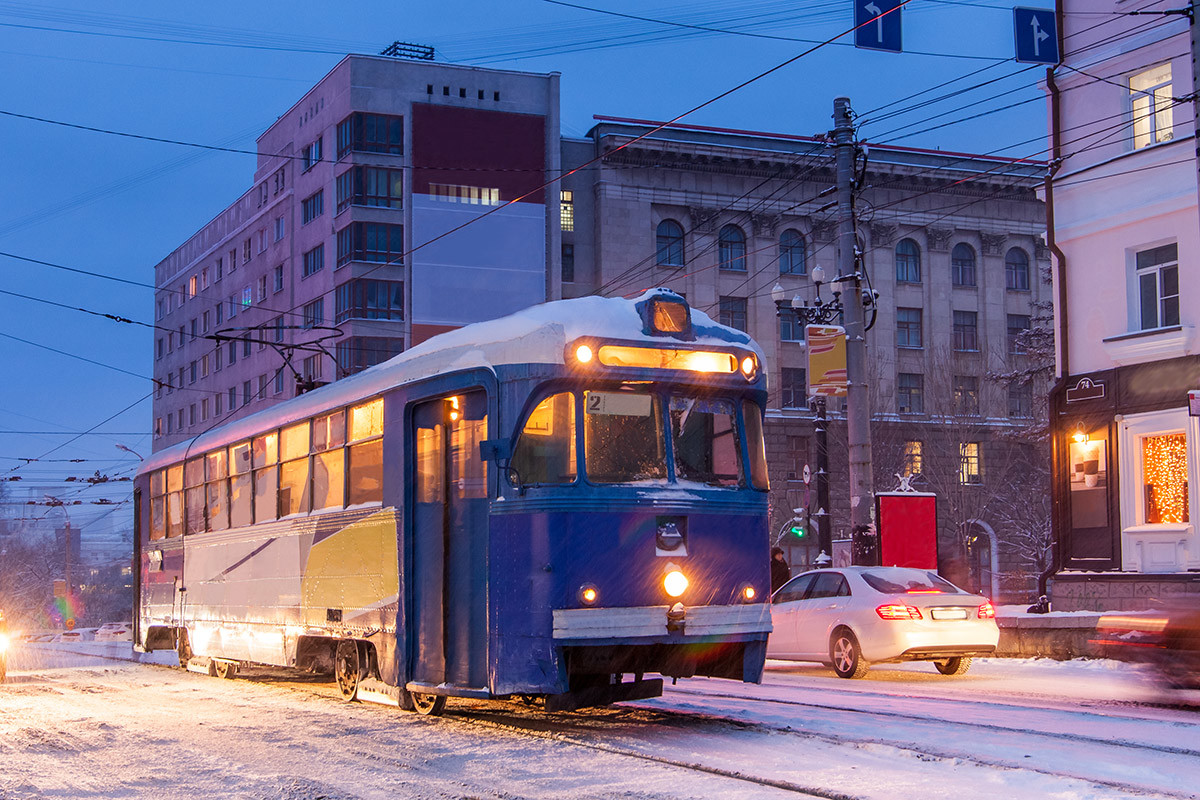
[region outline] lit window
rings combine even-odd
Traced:
[[[573,232],[575,220],[574,209],[573,194],[573,190],[561,190],[560,197],[560,212],[561,230],[564,232]]]
[[[1129,79],[1134,149],[1140,149],[1148,145],[1173,140],[1172,121],[1172,83],[1171,64],[1167,63],[1134,75]]]
[[[923,375],[911,373],[899,373],[897,384],[897,411],[902,414],[909,413],[916,414],[923,413]]]
[[[961,484],[982,484],[981,445],[977,442],[964,442],[959,445],[960,462],[959,479]]]
[[[922,473],[923,469],[923,442],[913,440],[903,442],[902,463],[901,470],[903,477],[910,477]]]
[[[466,204],[495,206],[501,203],[499,188],[462,185],[436,184],[431,183],[429,187],[430,194],[435,198],[442,201]]]
[[[1159,435],[1142,437],[1142,485],[1144,521],[1148,524],[1180,524],[1189,522],[1187,445],[1185,433],[1170,433]]]
[[[1141,330],[1180,325],[1180,305],[1178,271],[1178,249],[1175,243],[1136,253],[1136,276],[1138,288],[1138,319]]]

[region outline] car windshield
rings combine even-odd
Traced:
[[[965,592],[931,571],[905,568],[891,568],[878,570],[868,570],[861,573],[863,580],[876,591],[886,594],[923,593],[949,593],[960,594]]]

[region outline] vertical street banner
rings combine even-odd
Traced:
[[[806,329],[806,339],[808,350],[808,396],[845,397],[847,392],[846,348],[845,329],[840,326],[828,326],[808,325]]]

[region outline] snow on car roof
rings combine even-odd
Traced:
[[[212,448],[246,439],[265,430],[283,426],[378,395],[389,389],[444,373],[475,368],[492,370],[499,365],[530,363],[563,364],[567,343],[584,336],[635,342],[664,342],[663,336],[647,335],[638,307],[653,298],[686,303],[683,297],[668,289],[655,288],[633,298],[582,297],[539,304],[498,319],[475,323],[436,336],[380,364],[167,448],[145,459],[140,474],[202,454]],[[754,351],[762,364],[762,351],[746,332],[718,324],[703,312],[689,307],[691,323],[695,338],[687,340],[687,346],[740,346]]]

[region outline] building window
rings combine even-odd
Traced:
[[[720,269],[746,272],[746,238],[744,233],[738,226],[730,224],[721,228],[718,238],[719,248],[719,265]]]
[[[243,247],[243,263],[246,263],[250,261],[252,257],[252,238],[248,238],[244,240]]]
[[[219,392],[215,392],[213,400],[213,413],[214,417],[220,417],[223,412],[223,395]]]
[[[721,297],[719,301],[719,322],[723,325],[747,332],[747,299],[739,297]]]
[[[806,275],[806,250],[804,238],[800,233],[792,229],[786,229],[781,233],[779,243],[779,264],[780,274],[793,275]]]
[[[222,325],[224,318],[224,302],[217,302],[214,307],[215,323],[217,325]]]
[[[349,375],[383,362],[403,351],[403,340],[396,338],[374,337],[351,337],[347,340],[339,341],[336,348],[338,367],[343,376]]]
[[[897,384],[897,412],[903,414],[916,414],[923,413],[923,375],[911,373],[899,373]]]
[[[237,341],[231,341],[228,346],[227,350],[228,362],[231,366],[237,362]]]
[[[977,485],[982,483],[982,470],[981,445],[977,442],[964,442],[959,444],[959,454],[960,458],[959,471],[959,483],[966,485]]]
[[[953,248],[951,256],[952,278],[952,284],[957,287],[973,287],[977,285],[976,272],[976,253],[970,245],[965,243],[959,243]]]
[[[156,342],[156,360],[160,360],[164,354],[164,338],[159,337]]]
[[[959,351],[978,351],[979,347],[978,337],[977,312],[971,311],[953,311],[953,328],[954,350]]]
[[[896,331],[897,335],[897,346],[904,348],[922,348],[923,341],[922,308],[909,308],[899,307],[897,311]]]
[[[306,357],[302,363],[302,376],[305,381],[314,381],[322,379],[322,356],[318,354]]]
[[[323,143],[323,139],[320,137],[302,149],[302,168],[304,172],[308,171],[314,166],[321,161],[322,157]]]
[[[1030,287],[1029,257],[1022,249],[1013,247],[1007,252],[1005,261],[1006,275],[1006,288],[1011,291],[1028,291]]]
[[[781,407],[790,409],[803,408],[807,407],[806,369],[783,367],[782,371],[781,384]]]
[[[215,265],[213,278],[213,282],[221,282],[223,275],[223,258],[217,258]]]
[[[910,440],[903,442],[901,471],[902,477],[912,477],[910,476],[921,474],[923,470],[923,445],[922,441]]]
[[[219,344],[214,349],[213,353],[214,371],[221,371],[223,364],[222,354],[223,352]]]
[[[403,117],[355,112],[339,123],[337,130],[338,160],[351,151],[403,154]]]
[[[1141,330],[1180,325],[1180,309],[1177,244],[1170,244],[1136,253],[1136,274],[1138,287],[1139,319]]]
[[[665,219],[658,224],[656,232],[656,264],[666,266],[684,266],[684,234],[683,229],[679,223],[670,219]]]
[[[335,291],[335,324],[351,319],[404,320],[404,299],[403,282],[366,279],[355,279],[339,285]]]
[[[907,238],[900,241],[895,248],[895,255],[896,277],[897,282],[919,283],[921,279],[920,251],[916,242]]]
[[[1142,437],[1142,488],[1144,520],[1146,524],[1182,524],[1190,521],[1186,433],[1169,433]]]
[[[353,260],[399,264],[403,264],[403,226],[383,223],[361,222],[354,222],[337,232],[338,254],[337,266],[342,266]]]
[[[779,312],[780,334],[781,341],[793,341],[797,342],[805,340],[805,325],[800,319],[798,313],[792,309],[784,309]]]
[[[242,389],[242,402],[243,406],[248,405],[251,401],[253,393],[252,388],[252,383],[249,379],[243,382]]]
[[[1030,315],[1007,314],[1007,332],[1008,354],[1026,354],[1025,333],[1030,329],[1031,321]]]
[[[207,378],[210,371],[210,362],[209,357],[206,353],[200,360],[200,378]]]
[[[263,275],[258,278],[257,285],[257,302],[261,303],[265,301],[267,297],[267,275]]]
[[[228,390],[228,405],[231,412],[237,408],[237,391],[236,387],[230,387]]]
[[[1153,144],[1173,140],[1172,119],[1172,84],[1171,63],[1166,63],[1130,77],[1130,94],[1134,150]]]
[[[430,183],[429,192],[431,196],[440,201],[465,204],[493,206],[500,205],[501,201],[500,189],[496,187],[485,187],[470,185],[459,185]]]
[[[974,376],[955,376],[953,386],[953,396],[955,413],[962,416],[978,416],[980,412],[978,378]]]
[[[279,264],[274,267],[273,274],[273,291],[277,293],[283,290],[284,286],[284,268],[283,264]]]
[[[273,320],[272,325],[274,332],[274,342],[282,342],[284,339],[284,324],[282,315],[277,315]]]
[[[302,201],[302,224],[306,224],[318,217],[323,213],[323,190],[320,190]]]
[[[303,261],[302,276],[307,277],[323,269],[324,265],[324,246],[321,244],[311,250],[303,254]]]
[[[363,166],[355,166],[338,176],[336,186],[337,213],[340,213],[351,205],[361,205],[397,209],[403,208],[403,171],[379,167]]]
[[[1019,385],[1013,384],[1008,387],[1008,418],[1025,419],[1032,417],[1032,388],[1030,384]]]
[[[258,231],[258,240],[257,253],[260,254],[266,250],[267,244],[267,235],[265,229]]]
[[[322,325],[324,321],[323,312],[323,298],[319,298],[303,306],[303,327],[307,329]]]
[[[563,243],[561,247],[561,281],[564,283],[571,283],[575,281],[575,248],[574,244],[568,243]]]
[[[277,395],[282,393],[284,390],[284,382],[285,380],[283,370],[281,369],[276,371],[274,378],[274,382],[273,393]]]
[[[575,220],[573,194],[573,190],[561,190],[560,195],[560,218],[561,230],[564,232],[573,232],[575,228]]]
[[[232,273],[236,269],[237,265],[237,250],[238,249],[234,248],[229,251],[229,272]]]
[[[191,361],[189,367],[189,384],[193,384],[196,382],[198,374],[198,366],[197,361]]]

